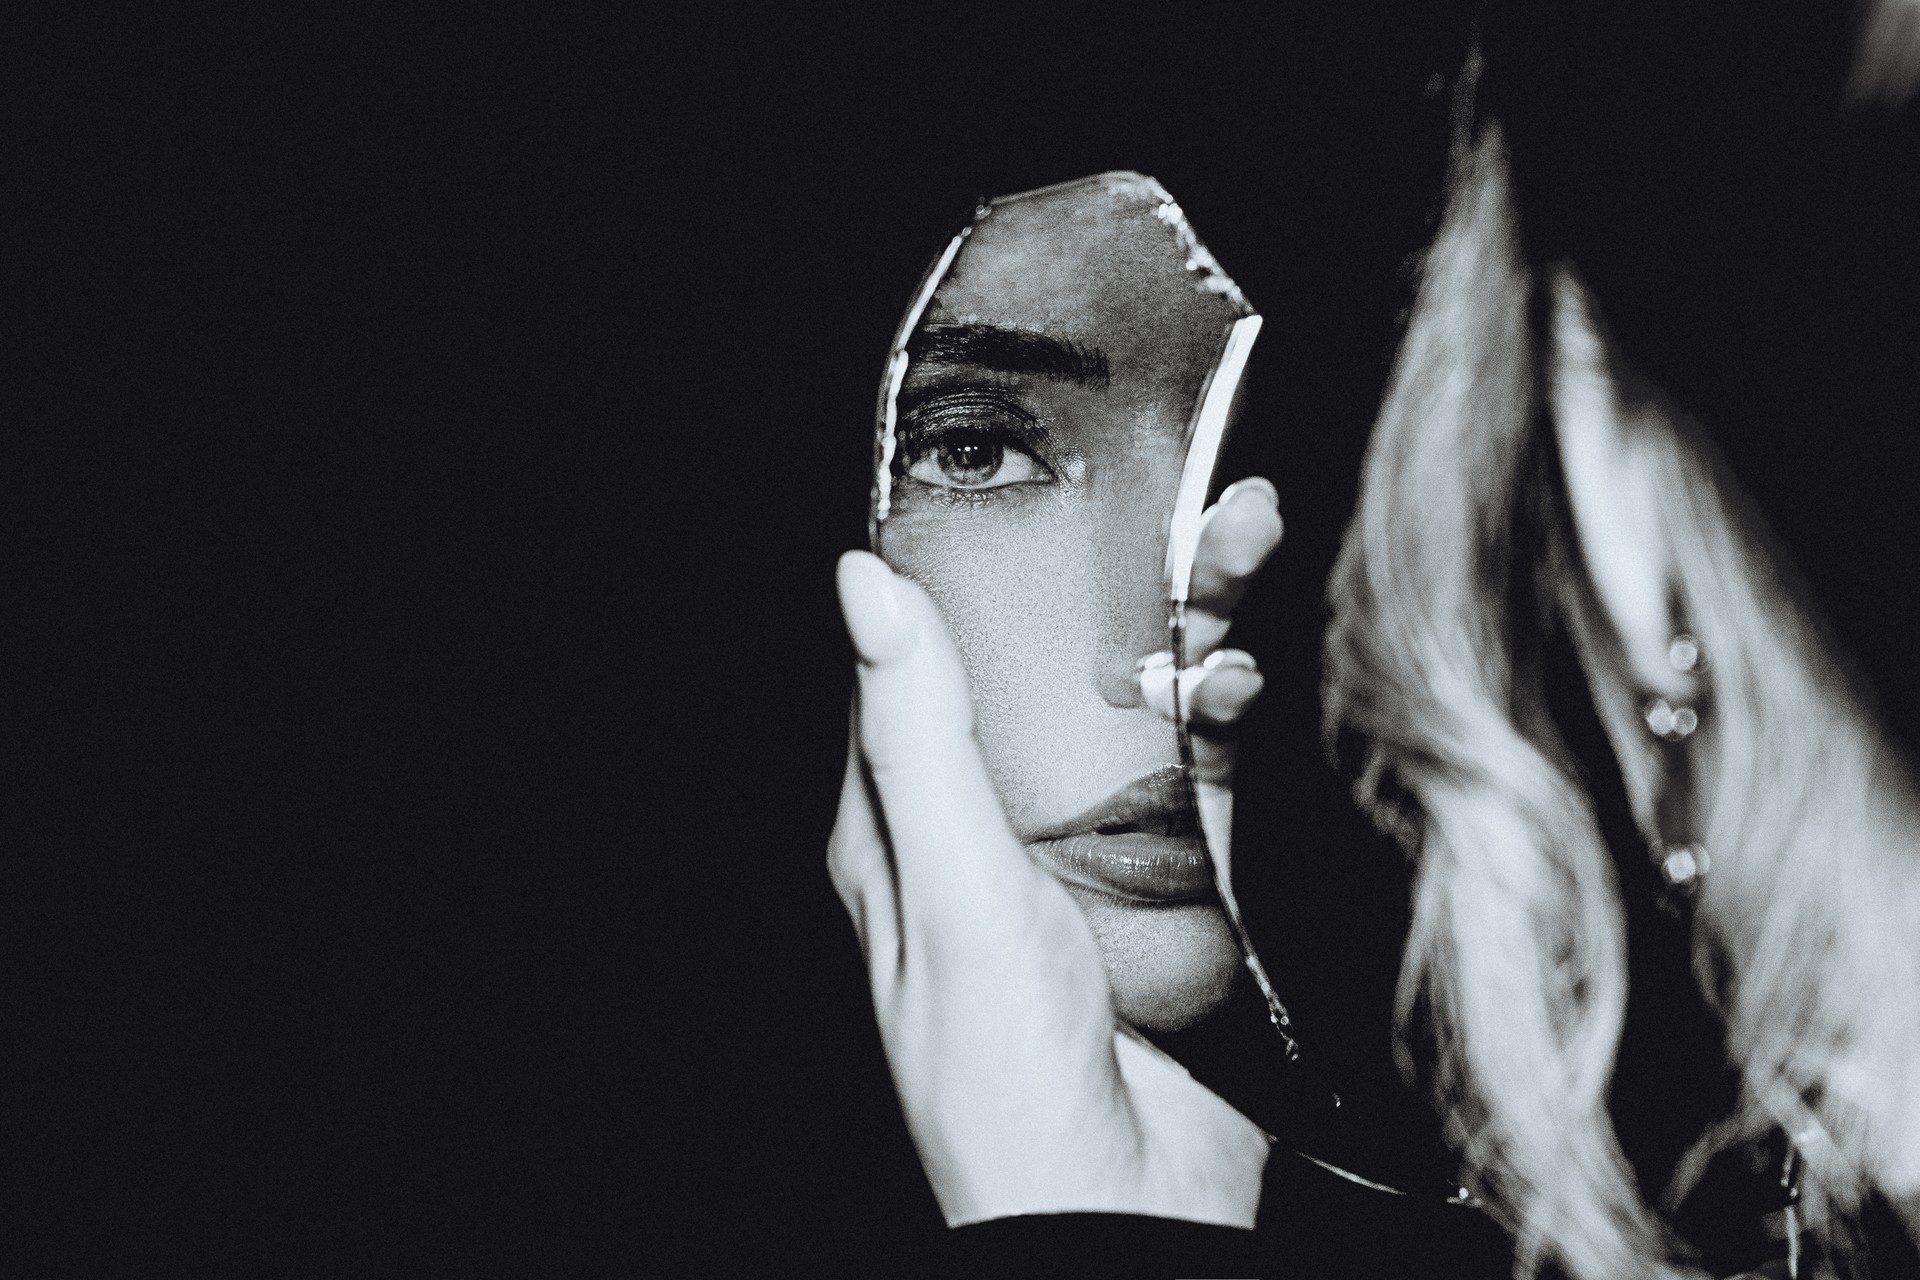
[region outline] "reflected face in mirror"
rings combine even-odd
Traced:
[[[887,501],[876,548],[894,568],[925,586],[944,613],[970,675],[981,746],[1012,825],[1037,861],[1064,882],[1085,912],[1105,957],[1120,1016],[1147,1029],[1174,1029],[1201,1017],[1224,1000],[1240,959],[1213,892],[1210,862],[1190,807],[1172,726],[1143,703],[1136,680],[1138,659],[1168,646],[1167,533],[1196,406],[1222,353],[1227,327],[1250,311],[1156,182],[1133,174],[1112,174],[996,201],[975,222],[907,340]]]

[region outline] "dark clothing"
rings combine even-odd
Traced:
[[[1361,1280],[1443,1277],[1447,1280],[1505,1280],[1513,1266],[1504,1235],[1482,1212],[1447,1205],[1438,1197],[1394,1196],[1349,1183],[1278,1147],[1267,1169],[1257,1229],[1253,1232],[1160,1219],[1094,1214],[1017,1218],[975,1225],[953,1232],[956,1248],[946,1274],[958,1280],[1093,1276],[1146,1280],[1170,1278],[1306,1277]]]

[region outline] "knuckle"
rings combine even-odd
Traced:
[[[871,851],[863,847],[841,827],[837,827],[829,839],[826,854],[826,868],[830,879],[843,901],[858,892],[871,868],[872,862]]]

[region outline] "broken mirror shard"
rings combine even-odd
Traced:
[[[1186,597],[1207,497],[1260,318],[1195,234],[1181,208],[1159,183],[1138,173],[1112,172],[984,202],[929,266],[898,325],[879,388],[869,521],[873,551],[926,588],[942,610],[970,675],[982,749],[1015,829],[1035,857],[1074,891],[1101,942],[1122,1015],[1148,1029],[1176,1027],[1206,1016],[1242,963],[1254,975],[1289,1054],[1295,1050],[1287,1017],[1246,937],[1232,893],[1229,861],[1230,791],[1199,779],[1179,702],[1172,724],[1143,706],[1135,676],[1141,659],[1171,649],[1174,668],[1184,667]]]

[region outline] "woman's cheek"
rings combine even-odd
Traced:
[[[972,536],[947,538],[946,552],[909,570],[940,606],[970,677],[982,750],[1016,829],[1024,833],[1082,811],[1130,780],[1176,759],[1172,729],[1138,702],[1132,679],[1134,661],[1163,623],[1152,581],[1132,611],[1151,615],[1141,619],[1118,619],[1112,578],[1088,529],[1070,527],[1002,529],[983,524]]]

